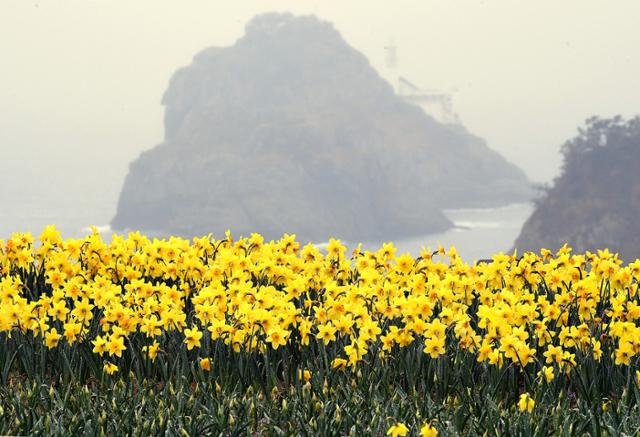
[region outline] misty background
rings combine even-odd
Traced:
[[[118,198],[131,162],[163,140],[164,132],[161,98],[174,71],[190,63],[194,55],[209,46],[230,46],[243,35],[245,26],[257,13],[286,10],[295,14],[313,14],[332,23],[349,45],[363,53],[378,72],[392,81],[386,61],[390,44],[397,48],[397,71],[422,87],[453,92],[453,107],[465,127],[521,169],[533,183],[549,183],[558,173],[561,164],[560,145],[591,115],[630,117],[638,113],[640,62],[638,55],[640,3],[633,1],[472,1],[353,1],[349,2],[273,1],[214,2],[120,1],[9,1],[0,4],[0,52],[3,56],[0,77],[0,205],[0,238],[14,231],[39,232],[46,223],[56,223],[68,235],[77,235],[76,223],[106,225],[114,215]],[[524,207],[520,213],[526,217],[531,210]]]

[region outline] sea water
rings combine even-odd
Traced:
[[[510,251],[523,225],[533,211],[533,203],[515,203],[503,207],[493,208],[453,209],[444,211],[445,215],[454,223],[454,227],[448,231],[403,240],[393,241],[398,254],[405,252],[418,256],[423,247],[436,250],[440,244],[447,249],[451,246],[455,246],[462,259],[468,262],[490,258],[492,254]],[[363,244],[363,249],[374,250],[381,246],[383,241]]]
[[[417,257],[423,247],[436,250],[439,244],[447,249],[451,246],[455,246],[462,258],[468,262],[488,258],[495,253],[510,250],[524,223],[533,211],[532,203],[518,203],[502,207],[481,209],[460,209],[444,210],[445,215],[456,225],[451,229],[442,233],[425,235],[403,240],[393,241],[398,253],[408,252]],[[115,213],[114,206],[109,203],[101,202],[98,197],[85,197],[81,203],[72,198],[57,197],[48,201],[35,197],[12,199],[11,207],[0,208],[0,239],[6,239],[14,232],[31,232],[37,236],[48,224],[55,224],[64,237],[81,237],[91,232],[89,226],[95,225],[105,239],[110,239],[111,231],[107,223]],[[387,241],[363,242],[363,249],[375,250]],[[355,243],[345,242],[351,248],[355,247]]]

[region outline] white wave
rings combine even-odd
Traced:
[[[505,226],[504,222],[488,221],[455,221],[454,226],[458,228],[475,229],[497,229]]]
[[[515,210],[528,209],[533,207],[532,203],[528,202],[516,202],[518,203],[513,203],[502,206],[494,207],[489,207],[481,208],[483,207],[473,208],[457,208],[445,209],[442,211],[446,214],[467,213],[498,213],[504,211],[510,211]]]

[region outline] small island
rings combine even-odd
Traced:
[[[111,226],[116,230],[139,229],[166,235],[222,234],[231,227],[238,236],[259,232],[268,239],[278,238],[284,233],[295,233],[300,241],[325,241],[332,236],[350,241],[374,241],[440,232],[454,226],[441,211],[445,208],[491,207],[530,200],[533,192],[524,173],[459,124],[443,124],[398,96],[362,54],[347,44],[332,24],[312,16],[273,13],[257,16],[246,27],[246,34],[231,47],[208,48],[196,55],[191,65],[176,71],[164,96],[165,114],[165,142],[146,152],[131,164]]]

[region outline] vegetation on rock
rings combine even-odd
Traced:
[[[535,210],[525,224],[515,244],[520,250],[537,250],[543,247],[556,250],[567,242],[578,251],[592,251],[605,246],[627,259],[640,258],[640,184],[637,169],[640,164],[640,116],[625,121],[622,117],[604,119],[594,117],[587,120],[584,128],[579,129],[578,135],[563,145],[563,165],[561,174],[538,202]]]

